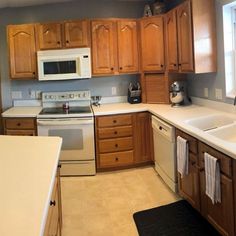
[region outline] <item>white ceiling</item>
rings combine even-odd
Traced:
[[[38,5],[54,3],[64,2],[77,1],[90,1],[88,0],[0,0],[0,8],[9,7],[18,7],[29,6]],[[106,0],[109,1],[142,1],[146,2],[148,0]],[[100,0],[96,0],[98,1]]]

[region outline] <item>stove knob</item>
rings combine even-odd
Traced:
[[[70,94],[69,97],[70,98],[74,98],[74,94]]]
[[[78,95],[78,98],[82,97],[81,96],[80,92]]]

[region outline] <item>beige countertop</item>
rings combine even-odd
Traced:
[[[118,103],[114,103],[110,104],[104,104],[100,106],[93,106],[94,116],[121,114],[136,112],[148,111],[172,125],[182,130],[204,142],[209,145],[226,154],[236,159],[236,143],[224,141],[224,140],[217,138],[205,132],[191,126],[185,123],[185,120],[202,116],[213,114],[224,114],[228,116],[232,116],[236,118],[236,114],[228,112],[224,112],[216,109],[209,108],[205,106],[193,105],[174,108],[169,105],[159,104],[140,104]],[[36,117],[40,111],[42,107],[14,107],[9,109],[3,113],[3,117]]]
[[[0,184],[1,188],[0,203],[0,235],[9,236],[17,235],[18,236],[43,236],[43,233],[46,221],[49,204],[57,169],[62,139],[57,137],[37,137],[15,136],[0,136]]]
[[[41,111],[42,107],[13,107],[9,109],[2,113],[2,117],[36,117],[39,113]]]

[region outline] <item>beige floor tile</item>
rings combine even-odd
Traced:
[[[63,177],[61,183],[62,187],[63,223],[63,236],[138,236],[135,224],[133,220],[133,213],[173,202],[179,199],[177,195],[170,191],[163,182],[152,167],[145,168],[141,168],[119,171],[103,173],[99,173],[95,176],[89,177]]]

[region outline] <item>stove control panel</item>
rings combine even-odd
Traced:
[[[85,91],[76,91],[58,92],[43,92],[42,95],[42,102],[62,102],[67,101],[65,102],[72,101],[77,101],[90,100],[91,95],[89,90]]]

